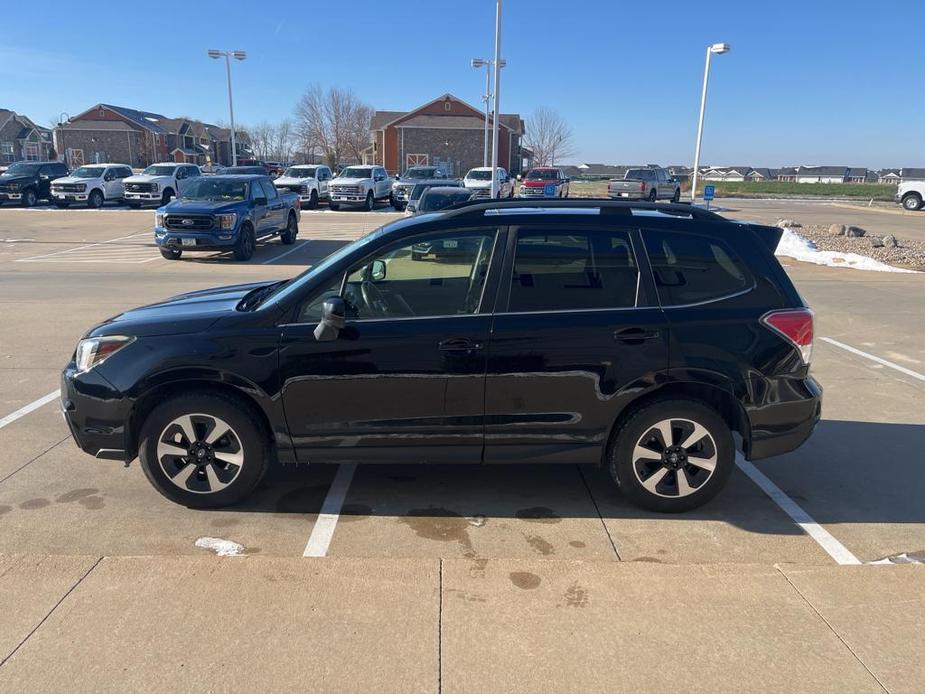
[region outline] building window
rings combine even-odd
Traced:
[[[14,146],[12,142],[4,142],[0,144],[0,161],[4,162],[9,163],[14,161]]]
[[[406,154],[406,168],[410,168],[416,166],[425,166],[429,165],[429,154]]]
[[[444,102],[444,108],[447,112],[451,111],[452,106],[450,101],[448,100]]]
[[[36,161],[41,160],[41,148],[39,144],[40,143],[28,142],[23,145],[23,159],[30,161]]]

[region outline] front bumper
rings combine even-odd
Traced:
[[[0,201],[5,200],[17,200],[17,201],[22,199],[22,194],[20,193],[4,192],[0,192]]]
[[[331,193],[330,200],[335,203],[352,203],[361,204],[366,202],[366,194],[347,194]]]
[[[785,386],[778,388],[773,402],[762,406],[750,415],[752,430],[748,453],[748,460],[755,460],[783,454],[794,450],[802,445],[812,433],[821,416],[823,389],[811,376],[805,379],[788,381]]]
[[[157,246],[185,250],[195,251],[226,250],[236,244],[236,231],[215,230],[204,232],[185,232],[156,227],[155,232],[155,242]]]
[[[63,416],[78,447],[85,452],[98,458],[127,461],[134,459],[136,453],[129,439],[127,429],[131,407],[129,401],[110,383],[94,370],[78,374],[73,360],[65,369],[61,378],[61,404]]]
[[[67,201],[86,201],[89,197],[87,193],[78,193],[58,191],[53,191],[52,196],[54,200]]]
[[[150,202],[160,202],[162,198],[162,194],[158,192],[134,192],[126,191],[123,198],[127,201]]]

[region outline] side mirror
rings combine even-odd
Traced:
[[[332,297],[327,299],[323,303],[322,312],[322,316],[320,321],[313,332],[315,339],[320,342],[336,340],[346,324],[346,306],[344,300],[339,297]]]
[[[387,274],[387,267],[385,262],[381,260],[374,260],[370,272],[370,279],[373,281],[381,281],[385,279]]]
[[[396,181],[401,180],[401,176],[400,175],[396,175],[395,178]]]
[[[265,197],[258,197],[254,199],[254,205],[257,206],[266,206],[268,202],[267,198]]]

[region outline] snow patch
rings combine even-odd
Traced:
[[[827,251],[819,250],[813,242],[801,236],[790,228],[784,228],[775,255],[793,258],[799,261],[832,267],[840,267],[871,271],[902,273],[914,273],[914,271],[894,267],[860,254],[835,251]]]
[[[916,552],[912,553],[903,553],[886,557],[878,560],[865,562],[870,565],[914,564],[925,564],[925,552]]]
[[[245,551],[243,546],[235,542],[219,538],[207,537],[201,537],[195,541],[195,546],[213,551],[219,556],[239,556]]]

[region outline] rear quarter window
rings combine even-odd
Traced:
[[[649,230],[643,232],[644,239],[661,305],[665,306],[693,304],[722,299],[748,290],[755,286],[755,280],[742,261],[726,243],[713,237],[679,232]]]

